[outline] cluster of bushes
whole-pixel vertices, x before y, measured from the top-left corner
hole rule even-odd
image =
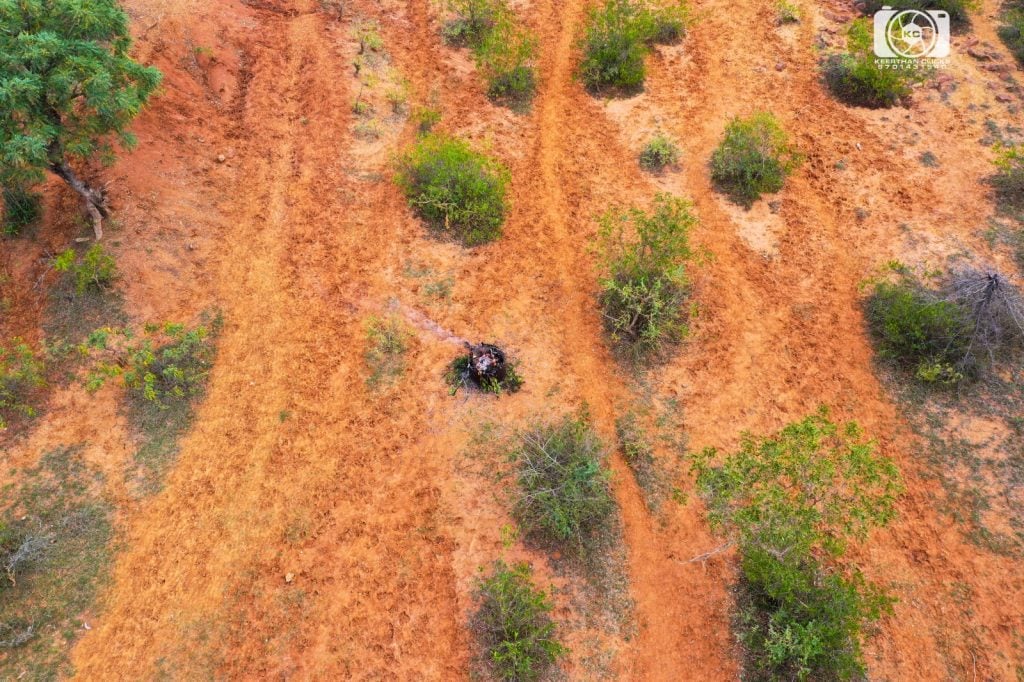
[[[0,430],[6,429],[10,419],[17,415],[34,416],[35,410],[30,400],[33,391],[44,384],[44,363],[22,339],[15,338],[8,344],[0,344]]]
[[[39,194],[18,186],[6,187],[2,191],[2,221],[0,221],[0,234],[11,237],[20,235],[39,220],[42,214],[41,198]]]
[[[737,624],[747,652],[749,675],[771,679],[854,679],[864,674],[860,639],[865,626],[891,611],[892,599],[878,586],[868,583],[854,567],[840,565],[839,559],[850,539],[864,540],[872,528],[885,525],[895,516],[895,502],[902,489],[899,474],[892,461],[878,454],[854,422],[839,426],[831,422],[825,409],[766,438],[745,434],[737,451],[720,458],[713,448],[692,457],[697,485],[706,500],[710,524],[738,548],[741,560],[741,594]]]
[[[925,382],[954,384],[969,378],[977,378],[985,366],[1013,350],[1024,347],[1024,300],[1010,280],[996,271],[985,271],[969,268],[949,273],[939,288],[926,287],[901,266],[895,278],[876,282],[867,302],[867,318],[881,355]]]
[[[70,248],[54,257],[53,266],[56,271],[67,274],[73,282],[77,293],[82,294],[89,290],[100,291],[105,291],[112,285],[117,276],[116,260],[100,243],[95,243],[82,253]]]
[[[601,305],[606,328],[614,344],[633,361],[651,357],[668,344],[681,340],[687,332],[687,311],[684,307],[689,291],[688,264],[694,255],[689,243],[689,233],[697,222],[689,202],[666,194],[658,194],[651,213],[635,209],[608,213],[601,219],[598,247],[601,269]]]
[[[749,207],[764,193],[771,193],[781,190],[788,175],[800,165],[802,158],[772,114],[763,111],[746,118],[734,118],[727,125],[722,142],[714,152],[710,162],[712,180],[737,203]]]
[[[1024,64],[1024,6],[1018,6],[1010,9],[1003,14],[997,31],[999,36],[1011,52],[1020,63]]]
[[[499,163],[475,151],[464,141],[444,135],[431,133],[425,136],[400,160],[397,180],[413,210],[437,232],[460,242],[466,246],[474,246],[492,241],[500,236],[507,208],[505,197],[509,178],[508,171]]]
[[[536,72],[534,64],[537,50],[537,39],[517,23],[514,14],[507,4],[507,0],[449,0],[449,8],[456,16],[444,27],[444,37],[449,44],[468,47],[472,50],[477,64],[488,83],[488,95],[492,100],[514,106],[520,106],[529,102],[536,90]]]
[[[477,584],[479,607],[471,624],[486,654],[486,664],[497,679],[520,682],[538,680],[566,650],[556,639],[556,627],[550,616],[553,607],[547,592],[534,586],[531,567],[524,562],[509,566],[504,561],[496,561],[488,577],[479,580]]]
[[[848,31],[847,42],[848,53],[831,55],[825,61],[823,71],[825,83],[837,98],[849,104],[874,108],[888,108],[904,102],[912,92],[912,86],[928,77],[929,73],[926,69],[887,68],[873,53],[871,25],[868,19],[858,19],[851,23]]]
[[[508,456],[515,466],[515,476],[518,492],[512,512],[529,538],[543,545],[556,546],[570,552],[581,550],[602,529],[612,513],[614,504],[609,484],[610,472],[605,463],[606,453],[600,439],[591,427],[586,414],[570,414],[556,422],[538,425],[523,434]]]
[[[684,37],[689,20],[687,5],[681,1],[654,8],[644,0],[605,0],[589,11],[585,33],[581,41],[582,59],[579,69],[579,75],[586,86],[593,91],[615,90],[629,92],[641,89],[645,79],[645,59],[653,45],[676,43]]]
[[[219,330],[221,322],[217,317],[210,326],[200,325],[192,328],[172,323],[146,325],[140,336],[128,328],[115,329],[107,328],[96,330],[82,346],[82,352],[93,355],[97,360],[87,376],[87,388],[97,391],[110,377],[120,377],[131,396],[144,405],[152,405],[160,409],[186,404],[202,392],[214,358],[213,338]]]

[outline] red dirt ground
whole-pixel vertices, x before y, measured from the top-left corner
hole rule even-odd
[[[646,92],[629,100],[596,100],[573,79],[584,0],[530,0],[516,5],[540,38],[541,89],[530,113],[519,116],[489,103],[466,56],[441,44],[439,10],[426,0],[352,0],[338,17],[317,0],[128,0],[141,59],[165,71],[163,91],[135,125],[140,147],[106,172],[120,223],[111,229],[129,313],[138,320],[188,320],[213,304],[223,310],[225,323],[207,396],[161,493],[137,500],[122,473],[134,447],[112,387],[92,397],[77,387],[54,392],[43,420],[5,446],[15,470],[55,443],[87,442],[86,456],[106,472],[124,536],[114,575],[71,658],[81,679],[219,678],[456,679],[468,676],[472,643],[466,627],[477,569],[501,555],[506,509],[462,455],[482,419],[517,425],[587,403],[599,432],[612,443],[615,417],[642,394],[683,405],[682,428],[694,448],[735,446],[742,429],[766,433],[827,403],[841,419],[857,419],[903,469],[908,488],[897,521],[854,555],[871,578],[892,584],[900,602],[867,647],[870,678],[890,680],[1013,680],[1024,623],[1022,562],[981,551],[935,509],[936,486],[913,457],[914,437],[874,372],[857,285],[893,258],[932,263],[966,248],[1013,270],[978,234],[995,209],[982,181],[991,171],[983,118],[1018,122],[1021,102],[997,103],[1005,83],[959,49],[950,71],[958,87],[949,95],[923,87],[909,108],[876,112],[843,107],[819,83],[816,42],[833,39],[854,9],[842,2],[802,3],[804,22],[777,28],[770,0],[699,0],[696,23],[683,43],[652,56]],[[729,628],[733,564],[728,554],[702,564],[684,561],[717,545],[695,503],[653,519],[623,462],[615,456],[615,494],[621,510],[636,636],[580,624],[563,596],[555,616],[568,621],[570,679],[704,680],[736,678],[739,666]],[[620,368],[603,343],[590,245],[598,215],[612,205],[648,205],[658,189],[691,197],[702,222],[694,238],[714,256],[696,274],[700,311],[693,336],[668,365],[641,383]],[[376,140],[357,134],[354,25],[376,19],[390,60],[379,69],[408,79],[412,103],[438,103],[444,130],[464,135],[502,159],[512,169],[512,212],[501,241],[471,251],[430,239],[390,180],[392,156],[415,136],[412,122],[386,119]],[[769,211],[766,200],[746,214],[713,192],[705,165],[730,116],[773,110],[808,157]],[[437,329],[474,340],[497,340],[516,352],[528,381],[521,393],[495,401],[448,396],[438,379],[456,349]],[[405,310],[418,328],[405,375],[393,387],[370,391],[362,358],[366,318],[390,310]],[[62,248],[80,227],[69,220],[47,223],[36,244],[3,255],[13,281],[34,281],[45,273],[42,254]],[[655,128],[671,133],[683,147],[682,171],[653,179],[635,163],[639,146]],[[21,287],[3,331],[37,338],[42,288]],[[450,300],[431,299],[414,271],[427,271],[453,281]],[[986,0],[972,33],[995,46],[992,0]],[[948,603],[952,583],[968,585],[975,601],[967,614]],[[543,556],[517,547],[511,553],[532,559],[544,579],[560,581]],[[54,184],[48,215],[73,212],[74,203]],[[923,167],[916,157],[929,149],[941,159],[939,172]]]

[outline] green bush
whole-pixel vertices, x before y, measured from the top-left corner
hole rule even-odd
[[[873,108],[886,108],[894,106],[908,98],[912,91],[912,85],[927,77],[927,72],[920,69],[904,69],[882,68],[873,53],[871,28],[866,18],[852,22],[848,36],[849,53],[832,55],[825,61],[823,72],[825,82],[835,96],[846,103]]]
[[[748,118],[733,118],[727,126],[723,141],[711,156],[711,178],[736,202],[749,207],[764,193],[776,192],[782,189],[786,178],[801,163],[801,156],[789,142],[787,136],[773,115],[761,111]]]
[[[68,273],[74,283],[77,293],[81,294],[90,289],[98,291],[103,291],[109,288],[117,277],[116,261],[98,242],[81,254],[70,248],[56,256],[53,262],[54,269],[62,273]]]
[[[475,151],[464,141],[437,134],[432,134],[423,138],[401,159],[397,181],[414,211],[435,230],[459,241],[466,246],[473,246],[492,241],[500,236],[507,206],[505,198],[508,181],[508,172],[502,165]]]
[[[514,564],[511,568],[502,561],[496,561],[490,576],[478,582],[478,599],[480,603],[473,625],[486,652],[488,662],[497,679],[514,681],[530,681],[539,679],[566,650],[555,638],[555,625],[549,617],[553,607],[547,594],[533,585],[531,567],[525,563]]]
[[[31,392],[43,384],[44,364],[21,338],[16,338],[8,345],[0,345],[0,430],[6,429],[10,418],[14,415],[19,414],[30,417],[35,415],[35,410],[28,402]]]
[[[1001,18],[1001,22],[997,31],[999,36],[1018,61],[1024,64],[1024,9],[1020,8],[1008,10]]]
[[[525,433],[509,457],[516,465],[516,477],[519,494],[514,506],[514,515],[526,532],[536,540],[572,550],[582,547],[595,531],[602,527],[614,508],[609,483],[610,473],[605,464],[605,453],[599,438],[590,426],[585,415],[568,415],[559,422],[540,425]]]
[[[640,164],[645,170],[656,172],[670,166],[674,166],[680,158],[680,151],[677,145],[670,139],[663,135],[657,135],[646,145],[640,156]]]
[[[864,11],[866,15],[872,15],[884,6],[890,7],[896,10],[904,10],[909,9],[922,11],[929,10],[937,10],[946,11],[954,24],[962,24],[967,22],[969,18],[968,12],[976,10],[980,7],[980,2],[976,0],[867,0]]]
[[[446,42],[451,45],[458,47],[468,47],[475,48],[484,40],[495,25],[503,13],[507,11],[506,0],[448,0],[448,9],[456,16],[444,26],[442,32]]]
[[[42,215],[41,198],[39,194],[19,187],[4,187],[2,192],[3,208],[2,234],[8,236],[16,236],[20,234],[27,228],[36,223]]]
[[[867,315],[870,328],[878,344],[880,355],[915,373],[918,378],[927,382],[956,383],[965,377],[964,359],[967,355],[971,336],[969,319],[965,307],[944,299],[905,277],[896,282],[885,281],[877,283],[867,302]]]
[[[684,38],[690,21],[689,9],[684,2],[657,8],[646,8],[647,20],[651,24],[649,42],[660,45],[669,45],[678,43]]]
[[[1024,203],[1024,145],[1016,146],[1000,146],[996,148],[996,155],[995,164],[997,171],[995,178],[995,185],[1004,200],[1014,203]]]
[[[777,0],[775,7],[777,15],[777,24],[782,25],[795,23],[799,23],[801,14],[799,8],[794,4],[785,0]]]
[[[893,461],[880,455],[854,422],[836,426],[825,408],[767,438],[744,434],[738,450],[720,459],[713,448],[691,457],[698,488],[706,500],[710,524],[739,548],[742,572],[738,625],[748,653],[748,673],[775,679],[852,679],[864,674],[860,639],[864,626],[890,611],[892,601],[881,588],[867,583],[856,569],[837,564],[850,539],[865,540],[871,528],[883,526],[894,518],[902,484]]]
[[[685,266],[694,257],[688,241],[690,230],[697,224],[689,202],[660,193],[656,198],[653,212],[648,214],[636,209],[606,214],[601,221],[598,246],[601,268],[601,304],[606,328],[613,342],[634,361],[650,357],[666,344],[678,341],[685,336],[687,329],[684,306],[689,290],[689,280]]]
[[[474,50],[476,61],[488,84],[487,96],[495,101],[515,106],[523,105],[531,100],[536,90],[536,76],[533,61],[536,55],[537,41],[531,34],[516,25],[510,11],[500,15],[493,27]]]

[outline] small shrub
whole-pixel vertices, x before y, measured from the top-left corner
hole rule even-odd
[[[777,17],[777,24],[782,25],[797,23],[800,21],[800,10],[796,5],[786,0],[778,0],[775,5]]]
[[[598,249],[602,268],[600,301],[606,328],[613,342],[634,361],[650,357],[665,345],[679,340],[685,336],[687,330],[684,306],[689,290],[689,280],[685,266],[693,258],[688,239],[690,231],[697,221],[692,214],[689,202],[660,193],[656,198],[653,212],[648,214],[636,209],[605,215],[601,221]],[[631,225],[636,236],[627,236],[627,229]]]
[[[414,118],[416,122],[418,131],[420,135],[426,135],[430,133],[436,125],[440,122],[442,115],[440,111],[434,108],[426,107],[418,107],[414,114]]]
[[[2,234],[6,236],[16,236],[20,234],[26,229],[36,223],[42,215],[41,198],[39,194],[19,187],[4,187],[2,192],[3,208]]]
[[[374,317],[368,322],[366,335],[367,345],[365,360],[370,370],[370,375],[367,382],[371,387],[393,380],[402,374],[405,368],[404,357],[411,339],[411,334],[399,320],[393,318],[383,319]]]
[[[884,6],[897,10],[903,10],[910,9],[922,11],[929,10],[935,10],[946,11],[954,24],[965,24],[969,19],[969,11],[977,10],[981,3],[977,0],[867,0],[864,11],[866,15],[872,15]]]
[[[1000,38],[1019,62],[1024,65],[1024,8],[1015,8],[1006,12],[1001,18],[1001,22],[997,31]]]
[[[664,501],[671,497],[679,499],[680,492],[672,485],[672,477],[675,473],[675,467],[664,467],[656,458],[653,446],[635,412],[631,411],[616,420],[616,432],[623,456],[645,498],[646,503],[651,512],[657,512]]]
[[[660,45],[669,45],[679,43],[685,36],[687,28],[690,22],[690,11],[684,2],[677,3],[657,8],[647,9],[648,17],[651,26],[649,42]]]
[[[957,303],[943,300],[934,292],[930,292],[908,278],[902,278],[896,282],[878,282],[867,302],[867,316],[871,330],[878,343],[880,355],[893,361],[899,366],[913,371],[918,378],[927,382],[955,383],[963,379],[968,368],[963,361],[968,351],[970,334],[967,310]]]
[[[871,27],[866,18],[852,22],[848,34],[848,54],[832,54],[825,62],[823,72],[825,83],[837,98],[849,104],[874,108],[888,108],[904,102],[911,94],[913,85],[927,77],[928,73],[921,69],[904,69],[884,68],[873,54]]]
[[[679,147],[671,140],[663,135],[657,135],[648,143],[640,155],[640,165],[646,170],[653,172],[660,171],[667,167],[676,165],[680,157]]]
[[[30,417],[35,415],[35,410],[28,402],[31,392],[43,384],[44,364],[21,338],[16,338],[8,345],[0,345],[0,430],[6,429],[10,418],[14,415],[18,414]]]
[[[98,291],[104,291],[112,285],[117,276],[116,260],[99,243],[95,243],[81,255],[73,249],[68,249],[58,255],[53,262],[54,269],[62,273],[68,273],[73,281],[77,292],[81,294],[90,289]]]
[[[1017,146],[997,146],[995,164],[997,171],[994,179],[996,188],[1003,200],[1013,203],[1024,203],[1024,145]]]
[[[559,422],[538,426],[523,434],[518,445],[509,456],[516,466],[516,477],[519,493],[514,506],[514,515],[526,532],[535,539],[571,550],[582,547],[595,531],[602,527],[614,509],[609,483],[610,472],[605,465],[605,452],[597,435],[591,428],[585,415],[567,415]]]
[[[477,64],[488,83],[487,96],[497,102],[519,106],[531,101],[536,89],[536,77],[533,63],[536,53],[537,43],[534,37],[514,23],[510,12],[502,14],[474,51]]]
[[[200,325],[190,329],[181,324],[170,323],[146,325],[141,335],[127,328],[106,328],[95,330],[80,348],[81,353],[93,355],[97,359],[85,380],[88,390],[97,390],[111,377],[120,376],[129,394],[143,405],[150,404],[162,409],[189,403],[192,399],[201,394],[213,362],[215,350],[212,338],[218,332],[221,323],[218,317],[210,327]]]
[[[883,526],[894,518],[902,484],[893,461],[876,453],[874,443],[865,439],[857,424],[835,425],[825,408],[769,437],[743,436],[739,449],[716,464],[717,452],[711,448],[691,457],[698,488],[706,499],[711,527],[724,534],[740,549],[743,591],[738,624],[748,655],[748,673],[759,673],[771,679],[852,679],[864,674],[860,637],[865,626],[890,611],[892,601],[881,588],[867,583],[857,570],[836,565],[850,539],[865,540],[871,528]]]
[[[508,172],[502,165],[472,150],[466,142],[445,136],[432,134],[423,138],[401,159],[397,180],[414,211],[435,230],[459,241],[466,246],[473,246],[492,241],[500,236],[506,212],[505,194],[508,182]]]
[[[566,650],[555,638],[555,626],[550,617],[553,606],[546,592],[533,586],[531,567],[525,562],[508,566],[502,561],[496,561],[490,576],[477,582],[479,605],[473,625],[485,650],[488,663],[496,678],[513,681],[530,681],[539,679]]]
[[[481,44],[490,32],[506,9],[505,0],[448,0],[448,9],[455,14],[455,18],[447,23],[442,30],[445,42],[453,46],[474,48]]]
[[[735,118],[727,125],[723,141],[711,156],[711,174],[713,179],[736,202],[749,207],[764,193],[772,193],[781,190],[787,177],[801,163],[801,156],[789,142],[786,134],[771,114],[762,112],[747,118]]]

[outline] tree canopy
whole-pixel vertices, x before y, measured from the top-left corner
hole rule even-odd
[[[108,214],[102,194],[78,179],[68,163],[98,156],[104,160],[112,159],[115,141],[129,147],[136,142],[127,128],[162,79],[159,70],[138,64],[128,55],[131,44],[127,16],[115,0],[0,0],[0,185],[22,186],[43,180],[47,171],[54,172],[81,194],[95,222]]]

